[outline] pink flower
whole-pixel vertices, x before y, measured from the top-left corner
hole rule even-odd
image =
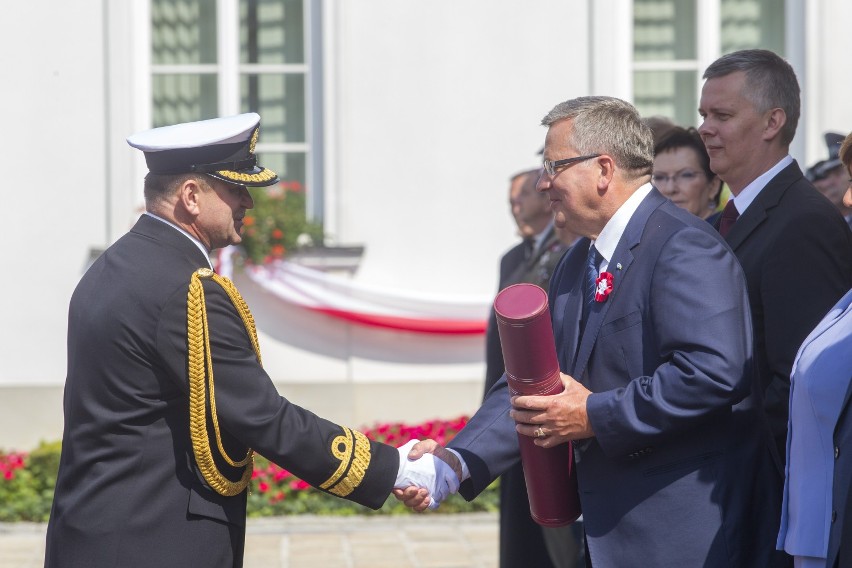
[[[287,470],[282,469],[280,470],[274,474],[274,479],[277,483],[285,479],[291,475]]]
[[[269,489],[269,484],[266,482],[260,482],[258,485],[258,490],[262,493],[266,493]]]

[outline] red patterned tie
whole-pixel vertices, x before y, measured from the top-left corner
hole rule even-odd
[[[724,208],[720,219],[719,232],[723,237],[725,237],[739,217],[739,213],[734,204],[734,200],[730,198]]]

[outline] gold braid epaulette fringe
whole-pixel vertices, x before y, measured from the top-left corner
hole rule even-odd
[[[219,284],[227,294],[236,308],[247,331],[259,363],[261,359],[254,320],[246,304],[230,280],[216,274],[210,268],[200,268],[192,275],[187,298],[187,327],[190,415],[190,433],[195,458],[204,478],[212,489],[225,496],[238,495],[249,485],[253,471],[253,450],[249,449],[245,457],[239,461],[233,460],[226,452],[222,443],[216,409],[213,372],[208,324],[202,279],[211,279]],[[206,391],[209,390],[211,419],[219,452],[228,464],[235,467],[246,466],[241,479],[235,482],[225,477],[215,464],[207,432],[206,401]]]
[[[368,468],[371,458],[371,448],[369,440],[363,433],[341,426],[345,433],[332,440],[331,451],[335,458],[340,459],[340,464],[337,469],[327,481],[320,485],[320,488],[340,497],[346,497],[360,485]]]

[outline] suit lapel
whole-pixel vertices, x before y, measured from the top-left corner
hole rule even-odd
[[[726,240],[731,248],[735,250],[765,221],[770,210],[777,206],[787,188],[801,178],[802,174],[795,160],[775,176],[767,184],[758,194],[754,200],[737,220],[726,236]],[[715,227],[718,229],[718,222]]]
[[[613,287],[611,292],[604,302],[593,302],[585,328],[582,332],[579,347],[571,375],[578,380],[583,376],[599,332],[606,315],[613,303],[618,301],[620,286],[634,260],[632,249],[639,243],[647,221],[652,212],[666,201],[655,188],[641,203],[629,221],[622,236],[608,265],[607,272],[613,273]]]

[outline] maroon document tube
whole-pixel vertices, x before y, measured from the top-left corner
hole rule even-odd
[[[552,328],[547,296],[543,289],[533,284],[516,284],[503,289],[497,296],[494,303],[509,389],[512,395],[554,395],[563,391]],[[567,443],[551,448],[544,448],[534,445],[533,438],[519,434],[520,452],[529,499],[531,516],[538,524],[550,527],[563,526],[576,521],[581,512],[571,443]]]

